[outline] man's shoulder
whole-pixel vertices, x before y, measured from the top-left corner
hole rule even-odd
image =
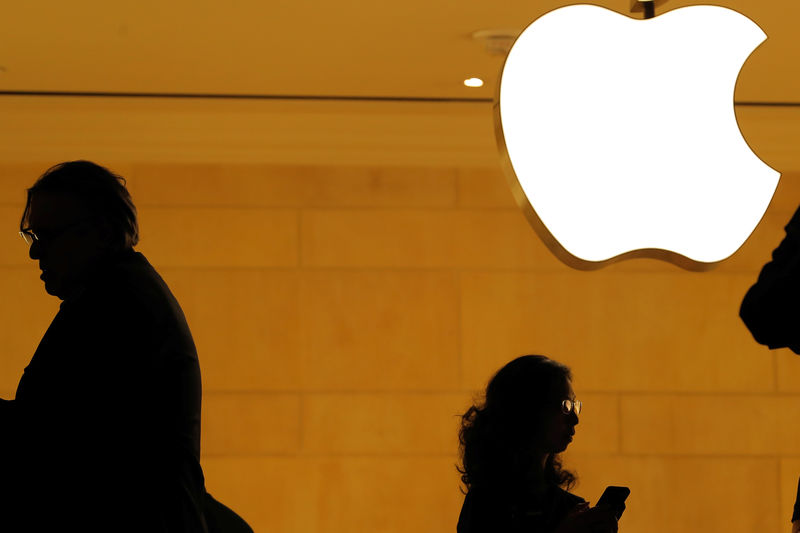
[[[176,321],[183,321],[183,314],[177,301],[162,278],[142,254],[133,250],[106,266],[94,282],[85,290],[83,308],[94,309],[98,313],[110,313],[128,317],[132,316],[155,323]]]
[[[131,250],[118,260],[110,264],[99,277],[96,290],[99,296],[106,295],[110,297],[128,296],[138,300],[151,300],[170,299],[171,295],[168,287],[156,270],[147,260],[143,254]]]

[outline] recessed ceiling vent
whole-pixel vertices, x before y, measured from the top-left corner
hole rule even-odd
[[[521,30],[503,29],[489,29],[476,31],[472,34],[472,38],[477,41],[483,42],[486,50],[491,55],[498,55],[503,56],[507,55],[514,41],[521,32]]]

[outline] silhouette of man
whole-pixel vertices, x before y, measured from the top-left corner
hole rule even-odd
[[[3,486],[0,515],[0,531],[206,532],[202,509],[204,483],[199,461],[201,388],[199,364],[192,337],[182,311],[167,286],[143,255],[133,250],[139,238],[136,210],[122,178],[89,161],[73,161],[51,167],[29,190],[20,229],[29,246],[29,256],[38,263],[46,292],[64,300],[23,374],[13,400],[0,401],[0,482]]]
[[[757,281],[746,293],[740,308],[740,316],[758,343],[766,345],[771,349],[787,348],[800,355],[800,207],[785,227],[786,236],[772,254],[772,260],[763,266]],[[792,533],[800,532],[800,479],[792,517]]]

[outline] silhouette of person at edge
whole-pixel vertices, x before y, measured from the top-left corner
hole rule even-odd
[[[0,531],[208,532],[204,509],[217,503],[205,492],[203,474],[199,463],[201,391],[200,370],[194,342],[182,311],[167,286],[143,255],[133,250],[138,240],[137,213],[123,179],[89,161],[74,161],[57,165],[47,170],[29,190],[20,228],[32,259],[38,262],[46,292],[64,300],[23,374],[13,400],[0,401],[0,497]]]
[[[796,354],[800,354],[800,207],[785,227],[786,236],[772,254],[772,260],[764,265],[755,284],[747,291],[740,308],[740,316],[743,321],[757,342],[767,346],[771,349],[788,348]],[[792,529],[794,533],[800,532],[800,480],[798,480],[798,491],[791,520],[793,524]]]
[[[513,360],[498,371],[488,384],[483,402],[472,406],[463,415],[459,435],[461,463],[458,469],[463,483],[468,488],[457,525],[457,533],[605,533],[617,531],[617,521],[610,509],[590,508],[584,499],[566,491],[575,483],[575,476],[563,468],[558,454],[566,449],[573,438],[582,404],[576,400],[571,384],[571,371],[562,364],[541,355],[526,355]]]

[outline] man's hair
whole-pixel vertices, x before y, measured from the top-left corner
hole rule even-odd
[[[43,193],[74,197],[83,203],[93,216],[104,219],[111,228],[111,248],[122,250],[130,249],[138,243],[139,235],[137,212],[130,195],[125,186],[126,180],[107,169],[90,161],[80,160],[60,163],[49,168],[27,191],[27,201],[20,223],[20,230],[27,225],[30,211],[31,199],[34,194]]]

